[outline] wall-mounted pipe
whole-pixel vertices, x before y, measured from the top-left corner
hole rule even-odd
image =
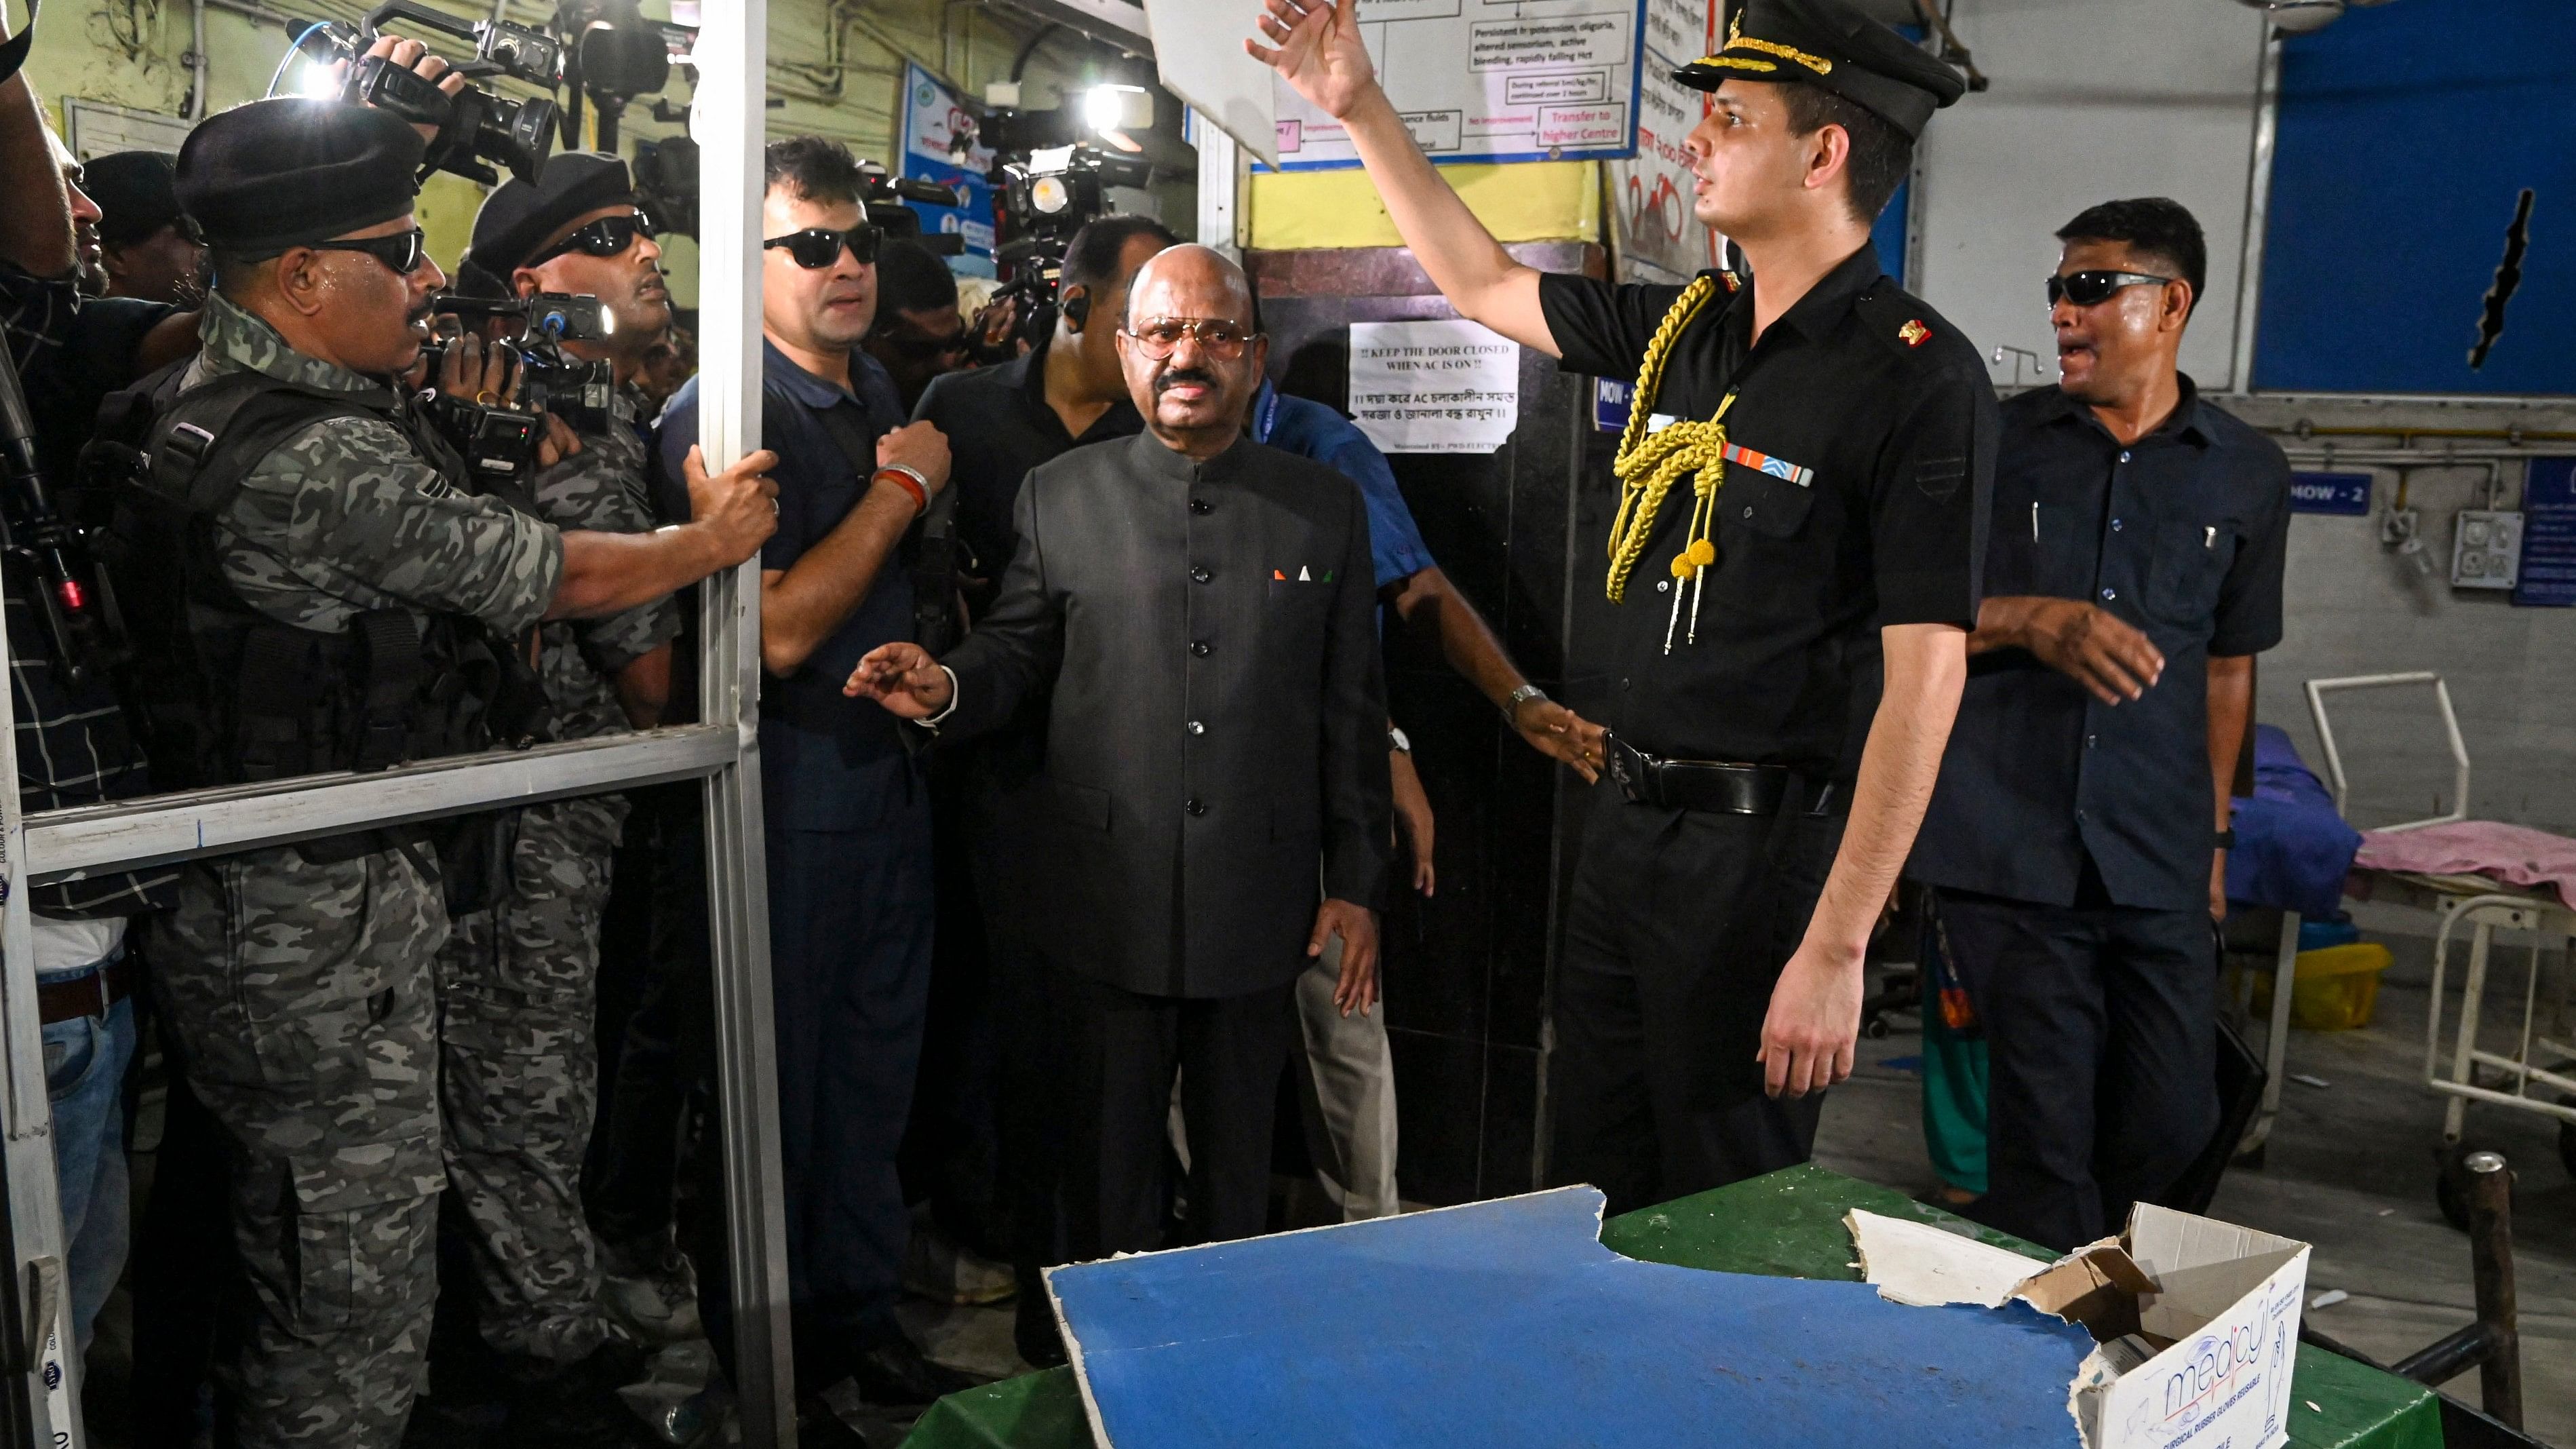
[[[253,20],[286,28],[295,27],[311,23],[309,19],[300,19],[251,0],[201,0],[206,7],[244,16]]]
[[[183,112],[184,118],[192,122],[202,120],[207,113],[210,64],[208,55],[205,22],[205,0],[191,0],[191,18],[192,40],[188,58],[191,69],[190,91]]]
[[[2474,440],[2501,442],[2511,446],[2537,442],[2576,442],[2576,431],[2543,430],[2343,426],[2314,426],[2303,420],[2290,427],[2267,430],[2298,438],[2358,436],[2398,438],[2402,447],[2411,439]]]
[[[2527,449],[2493,448],[2447,448],[2437,451],[2424,449],[2344,447],[2327,444],[2308,446],[2285,442],[2283,451],[2291,460],[2328,459],[2360,466],[2421,468],[2430,467],[2471,467],[2530,460],[2547,455]]]

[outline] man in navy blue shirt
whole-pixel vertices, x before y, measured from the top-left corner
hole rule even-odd
[[[858,165],[841,143],[808,136],[769,145],[763,211],[764,446],[778,454],[780,526],[762,555],[760,739],[791,1299],[800,1384],[817,1391],[851,1377],[871,1404],[922,1404],[966,1382],[921,1358],[892,1318],[909,1223],[895,1168],[919,1057],[934,925],[927,785],[886,712],[842,697],[839,684],[870,648],[913,636],[913,595],[899,546],[950,474],[947,440],[928,422],[908,424],[886,370],[857,347],[875,318],[877,230],[865,222]],[[662,424],[661,451],[672,468],[699,436],[696,381],[674,397]]]
[[[2119,1229],[2134,1201],[2157,1199],[2197,1159],[2215,1132],[2215,918],[2221,917],[2231,783],[2251,708],[2252,655],[2280,641],[2289,469],[2278,446],[2198,396],[2176,359],[2206,265],[2201,228],[2178,203],[2150,198],[2097,205],[2061,229],[2062,262],[2047,282],[2063,378],[2004,404],[1982,607],[1971,640],[1972,672],[1910,872],[1936,889],[1937,919],[1990,1042],[1989,1192],[1969,1213],[2005,1231],[2063,1250]]]

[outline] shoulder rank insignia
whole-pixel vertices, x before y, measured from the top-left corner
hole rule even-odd
[[[1740,276],[1732,270],[1723,270],[1720,274],[1724,287],[1730,295],[1739,292],[1742,284]]]
[[[1906,322],[1898,331],[1898,337],[1910,347],[1919,347],[1933,335],[1927,325],[1918,318]]]

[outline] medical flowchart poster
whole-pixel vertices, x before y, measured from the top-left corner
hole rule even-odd
[[[1361,11],[1360,28],[1386,93],[1429,158],[1440,163],[1622,158],[1634,154],[1646,0],[1370,0]],[[1357,166],[1357,156],[1342,126],[1276,81],[1277,146],[1283,171]]]

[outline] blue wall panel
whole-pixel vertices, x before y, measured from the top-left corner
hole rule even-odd
[[[2255,386],[2269,390],[2512,394],[2576,393],[2576,56],[2576,0],[2397,0],[2379,8],[2354,9],[2331,27],[2284,43],[2278,142],[2273,168],[2255,359]],[[2481,368],[2469,360],[2522,190],[2535,193],[2520,281]]]

